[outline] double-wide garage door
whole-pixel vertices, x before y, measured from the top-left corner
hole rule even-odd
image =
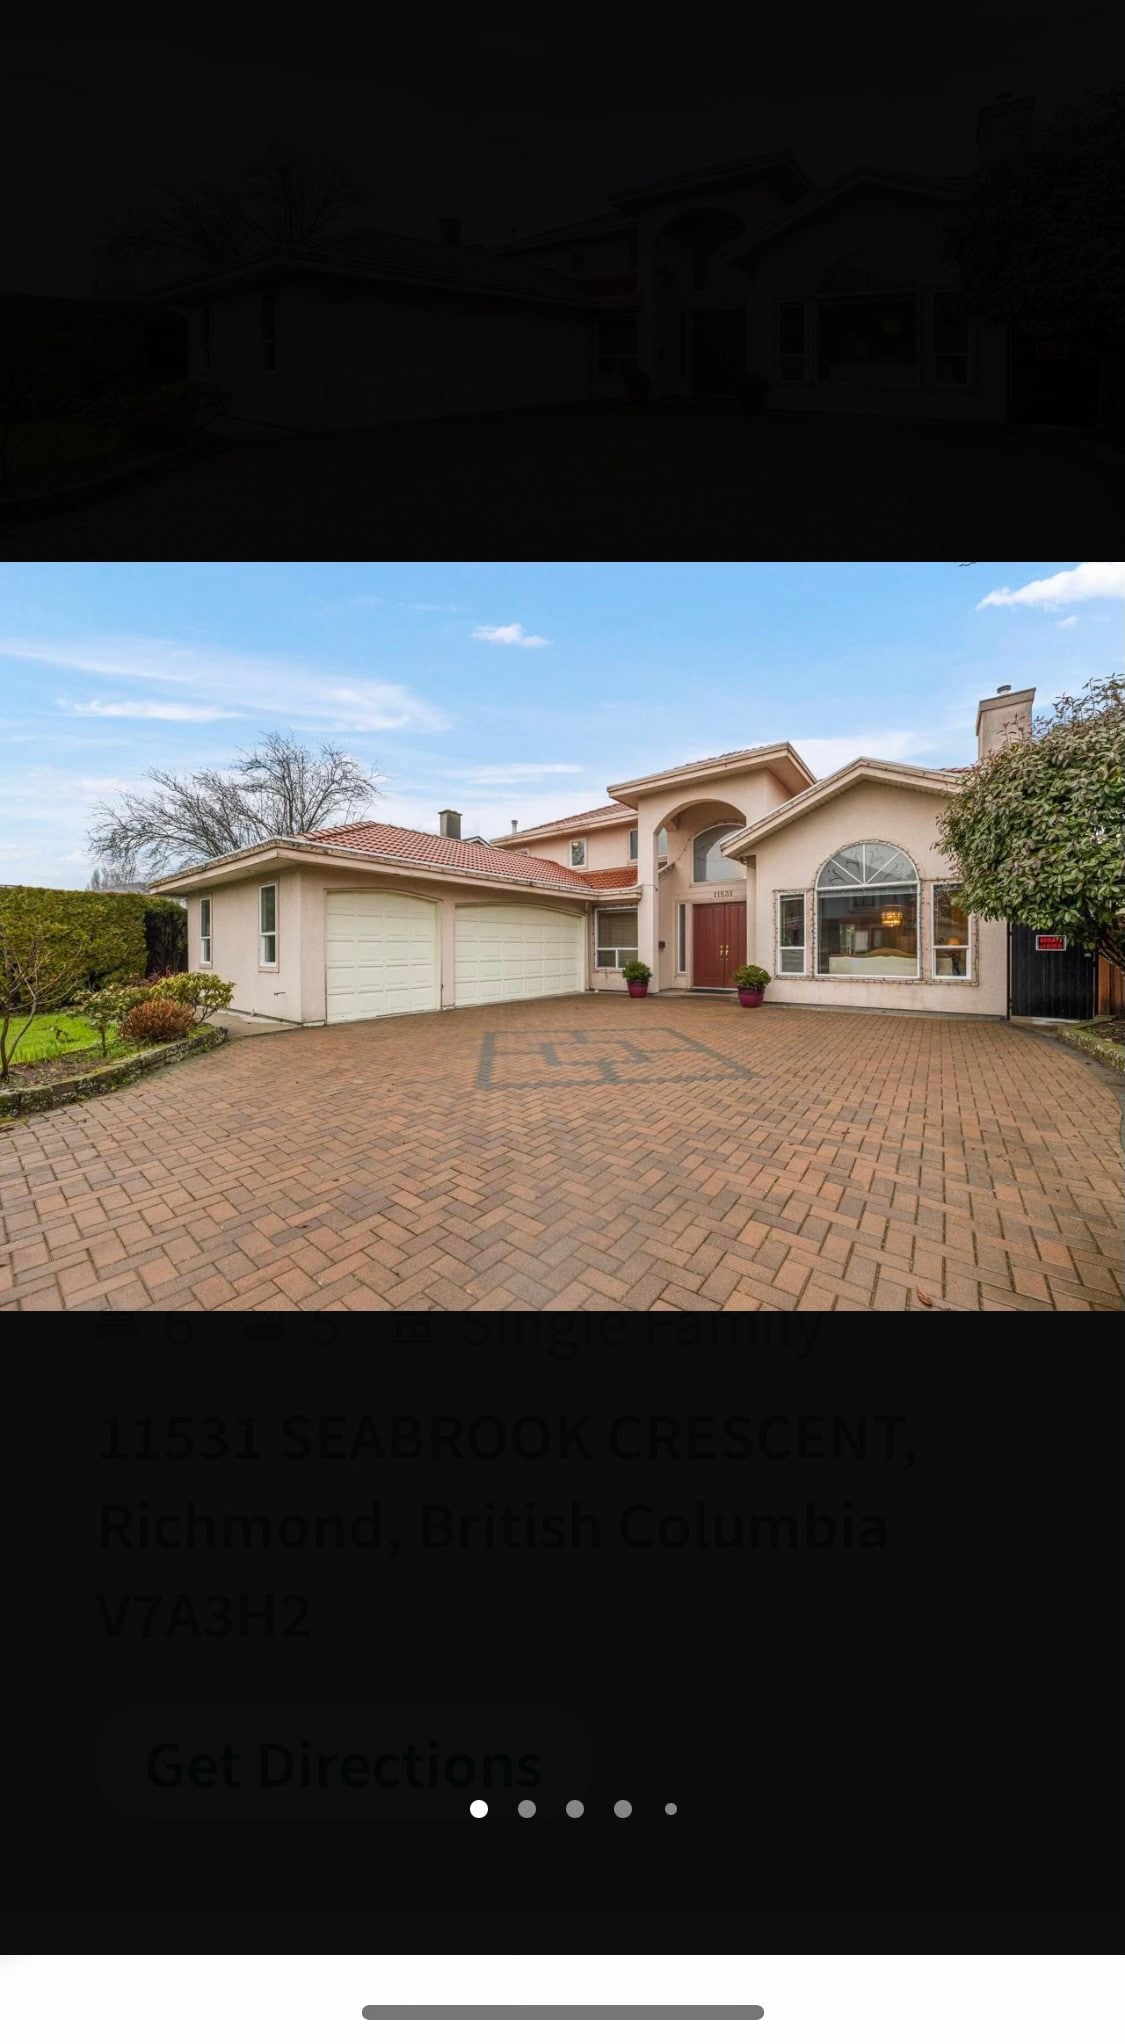
[[[456,1002],[459,1007],[584,991],[585,983],[585,917],[527,904],[513,906],[468,906],[456,909]]]
[[[373,890],[328,894],[326,916],[327,1020],[331,1023],[434,1010],[441,1006],[440,925],[438,905],[415,897]],[[528,904],[489,904],[455,909],[455,1002],[460,1007],[584,991],[586,981],[586,925],[584,916]]]

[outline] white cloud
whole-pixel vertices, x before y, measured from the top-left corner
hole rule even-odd
[[[475,639],[495,644],[512,645],[537,648],[548,645],[550,641],[542,636],[525,633],[521,623],[513,623],[500,626],[480,626],[473,628],[471,636]]]
[[[95,698],[85,702],[75,702],[65,698],[57,698],[58,706],[75,716],[144,719],[174,722],[201,723],[236,717],[238,713],[212,706],[149,701],[101,701]]]
[[[251,654],[210,645],[129,636],[69,640],[0,637],[0,655],[65,671],[162,683],[182,696],[231,716],[262,715],[314,731],[444,730],[450,721],[398,683],[338,674],[293,657]]]
[[[1057,628],[1062,629],[1072,627],[1078,624],[1079,620],[1077,614],[1074,613],[1057,621]]]
[[[1088,562],[1048,577],[1032,581],[1014,590],[1005,586],[988,593],[975,608],[1023,606],[1049,609],[1084,600],[1125,597],[1125,562]]]
[[[939,752],[939,765],[949,764],[949,740],[933,733],[918,733],[907,730],[888,730],[874,733],[822,738],[794,738],[793,747],[819,779],[860,758],[876,759],[891,762],[908,762],[928,753]],[[919,763],[929,764],[923,757]]]
[[[480,787],[501,787],[520,784],[533,784],[542,777],[554,775],[573,775],[585,770],[574,764],[550,763],[525,764],[514,763],[509,765],[469,767],[460,769],[461,778],[467,782]]]

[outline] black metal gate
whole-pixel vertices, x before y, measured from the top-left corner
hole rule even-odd
[[[1015,1016],[1050,1018],[1077,1021],[1091,1019],[1096,1013],[1097,985],[1097,963],[1095,954],[1083,951],[1059,934],[1037,933],[1021,925],[1009,926],[1010,963],[1010,1013]]]

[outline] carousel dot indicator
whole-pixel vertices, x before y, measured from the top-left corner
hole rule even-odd
[[[675,1802],[670,1802],[665,1805],[665,1815],[674,1816],[677,1812],[678,1806]]]
[[[627,1818],[632,1814],[632,1804],[627,1800],[618,1800],[614,1806],[614,1812],[617,1817],[622,1819]]]
[[[528,1819],[533,1817],[536,1813],[536,1805],[534,1801],[528,1800],[522,1800],[518,1805],[518,1814],[523,1818]]]
[[[566,1806],[566,1814],[572,1818],[581,1818],[584,1813],[584,1804],[579,1800],[570,1800]]]
[[[486,1801],[478,1799],[470,1803],[470,1812],[471,1816],[477,1819],[482,1819],[488,1814],[488,1805]]]

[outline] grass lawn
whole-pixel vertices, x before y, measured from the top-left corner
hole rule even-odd
[[[9,483],[12,487],[32,479],[41,479],[55,472],[62,474],[118,458],[123,448],[121,433],[116,427],[91,420],[65,419],[32,424],[17,429],[10,464]]]
[[[1125,517],[1116,473],[1095,466],[1053,436],[994,426],[768,413],[753,417],[721,405],[681,406],[604,404],[522,410],[230,445],[212,459],[51,517],[26,519],[5,534],[13,558],[195,558],[202,549],[215,559],[318,557],[458,558],[468,541],[481,558],[649,558],[685,552],[692,558],[1042,558],[1125,545]]]
[[[98,1032],[87,1019],[71,1011],[45,1012],[36,1016],[17,1046],[13,1060],[14,1064],[31,1064],[101,1047]],[[9,1031],[9,1040],[24,1025],[17,1017]]]

